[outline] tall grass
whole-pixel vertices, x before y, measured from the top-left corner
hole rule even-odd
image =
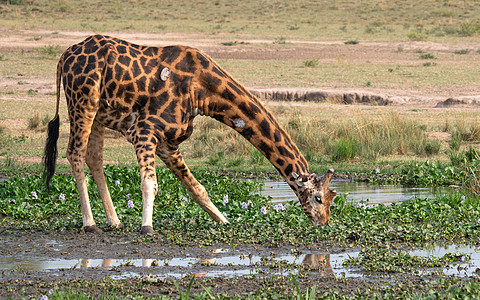
[[[344,118],[340,120],[319,118],[313,115],[309,116],[296,111],[288,112],[281,108],[277,108],[274,113],[280,124],[289,134],[307,160],[312,161],[349,161],[357,159],[364,160],[375,160],[382,157],[393,155],[434,155],[440,152],[440,143],[435,140],[429,140],[424,126],[415,121],[406,119],[394,112],[367,117],[359,116],[348,119]],[[208,118],[201,118],[196,124],[194,133],[186,144],[187,152],[197,158],[210,157],[210,163],[218,165],[228,158],[232,158],[239,163],[243,161],[259,164],[266,163],[254,147],[234,131],[222,124]]]

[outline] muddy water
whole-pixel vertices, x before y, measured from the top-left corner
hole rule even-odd
[[[407,200],[417,196],[420,197],[430,197],[439,193],[444,193],[446,188],[432,187],[406,187],[399,185],[374,185],[362,182],[342,181],[338,181],[331,181],[329,187],[337,191],[337,195],[344,194],[348,194],[347,199],[355,203],[361,201],[368,201],[369,204],[390,204]],[[285,181],[264,181],[264,187],[262,191],[263,195],[272,197],[272,202],[283,203],[290,201],[295,201],[298,199],[292,190]]]
[[[75,259],[54,259],[19,256],[12,256],[0,257],[0,270],[34,271],[45,272],[53,276],[64,276],[65,272],[76,270],[80,270],[87,273],[92,272],[112,272],[108,275],[113,279],[128,278],[147,275],[159,278],[180,278],[194,273],[199,277],[228,277],[257,275],[283,275],[296,274],[300,266],[310,274],[318,276],[332,276],[350,278],[358,277],[367,278],[373,276],[356,268],[348,268],[343,266],[344,261],[350,257],[358,256],[359,251],[352,251],[337,253],[305,253],[298,255],[277,255],[273,253],[267,256],[257,255],[250,253],[241,253],[237,250],[217,249],[196,257],[189,256],[164,259],[155,258],[129,259],[116,259],[112,258],[98,259],[79,258]],[[453,263],[445,268],[419,270],[420,274],[428,275],[433,272],[461,277],[478,276],[477,270],[480,266],[480,251],[474,247],[453,245],[442,246],[430,245],[423,249],[408,251],[412,255],[441,257],[447,253],[463,253],[471,255],[471,260],[466,263]]]

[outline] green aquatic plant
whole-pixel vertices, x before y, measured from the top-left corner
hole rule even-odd
[[[416,198],[389,206],[353,203],[347,194],[335,198],[329,225],[312,227],[297,200],[282,204],[274,203],[260,194],[261,182],[217,175],[206,171],[194,172],[210,193],[212,200],[222,213],[226,214],[231,224],[225,225],[217,224],[192,200],[187,192],[168,169],[158,169],[159,190],[155,200],[154,215],[154,226],[159,229],[156,235],[145,238],[147,242],[158,242],[180,245],[196,244],[200,245],[249,243],[273,246],[281,244],[302,245],[326,242],[344,246],[373,245],[404,242],[415,243],[444,240],[480,240],[480,205],[474,195],[453,191],[445,195],[438,195],[432,198]],[[35,175],[25,177],[13,177],[0,184],[0,225],[6,228],[56,230],[77,230],[82,227],[79,203],[74,177],[59,175],[53,176],[51,193],[47,196],[40,177]],[[140,226],[142,205],[139,174],[135,168],[116,166],[105,166],[106,180],[122,222],[126,225],[125,232],[136,232]],[[87,175],[87,183],[91,188],[90,195],[94,217],[102,221],[100,227],[107,228],[101,200],[90,175]]]
[[[360,267],[365,270],[371,272],[396,273],[409,273],[420,268],[432,268],[447,267],[450,263],[467,262],[471,259],[471,256],[466,254],[447,253],[441,257],[427,256],[429,257],[418,256],[414,256],[403,250],[395,250],[383,248],[366,248],[361,251],[358,257],[351,257],[342,263],[345,266],[353,266]]]

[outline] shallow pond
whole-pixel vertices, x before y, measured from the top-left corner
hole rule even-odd
[[[338,195],[348,193],[347,199],[355,203],[362,200],[366,202],[367,198],[370,204],[388,204],[407,200],[417,196],[422,197],[430,197],[439,193],[444,193],[447,188],[441,187],[407,187],[399,185],[374,185],[363,182],[357,182],[342,180],[330,181],[329,187],[336,190]],[[294,202],[298,199],[288,184],[284,181],[278,181],[268,180],[264,182],[264,186],[262,192],[263,195],[272,197],[272,202],[283,203],[293,200]]]

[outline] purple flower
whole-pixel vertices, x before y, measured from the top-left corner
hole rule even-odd
[[[248,200],[247,205],[251,205],[252,203],[252,201],[250,200]]]
[[[11,199],[10,202],[12,204],[16,204],[16,200],[15,199]]]
[[[50,289],[48,293],[48,295],[52,295],[53,293],[53,289]]]
[[[47,295],[43,295],[40,300],[48,300],[48,296]]]
[[[279,203],[281,204],[278,204],[273,207],[274,209],[274,210],[278,212],[280,210],[285,210],[285,206],[284,208],[283,204]]]
[[[31,194],[33,198],[38,199],[38,196],[36,192],[34,191],[32,191]]]
[[[128,200],[131,200],[131,195],[129,192],[126,196],[127,201]]]
[[[479,220],[478,218],[477,223],[480,224],[480,219]]]
[[[242,205],[242,209],[247,209],[248,208],[248,204],[244,202],[242,202],[241,207]]]
[[[464,195],[461,196],[461,201],[465,201],[466,200],[466,196]]]
[[[115,180],[115,185],[120,185],[120,181],[119,180]]]
[[[380,174],[380,169],[378,168],[375,169],[376,174]]]
[[[221,214],[225,217],[227,217],[227,214],[224,212]]]
[[[132,200],[128,200],[127,204],[128,208],[133,209],[134,208],[134,204]]]
[[[187,202],[188,200],[188,198],[187,197],[183,197],[182,200],[183,202]]]
[[[261,209],[261,213],[264,214],[268,213],[267,212],[267,210],[265,206],[264,205]]]
[[[226,206],[226,205],[229,201],[228,195],[225,195],[223,199],[223,205]]]
[[[59,196],[59,199],[63,201],[65,201],[65,194],[61,193]]]

